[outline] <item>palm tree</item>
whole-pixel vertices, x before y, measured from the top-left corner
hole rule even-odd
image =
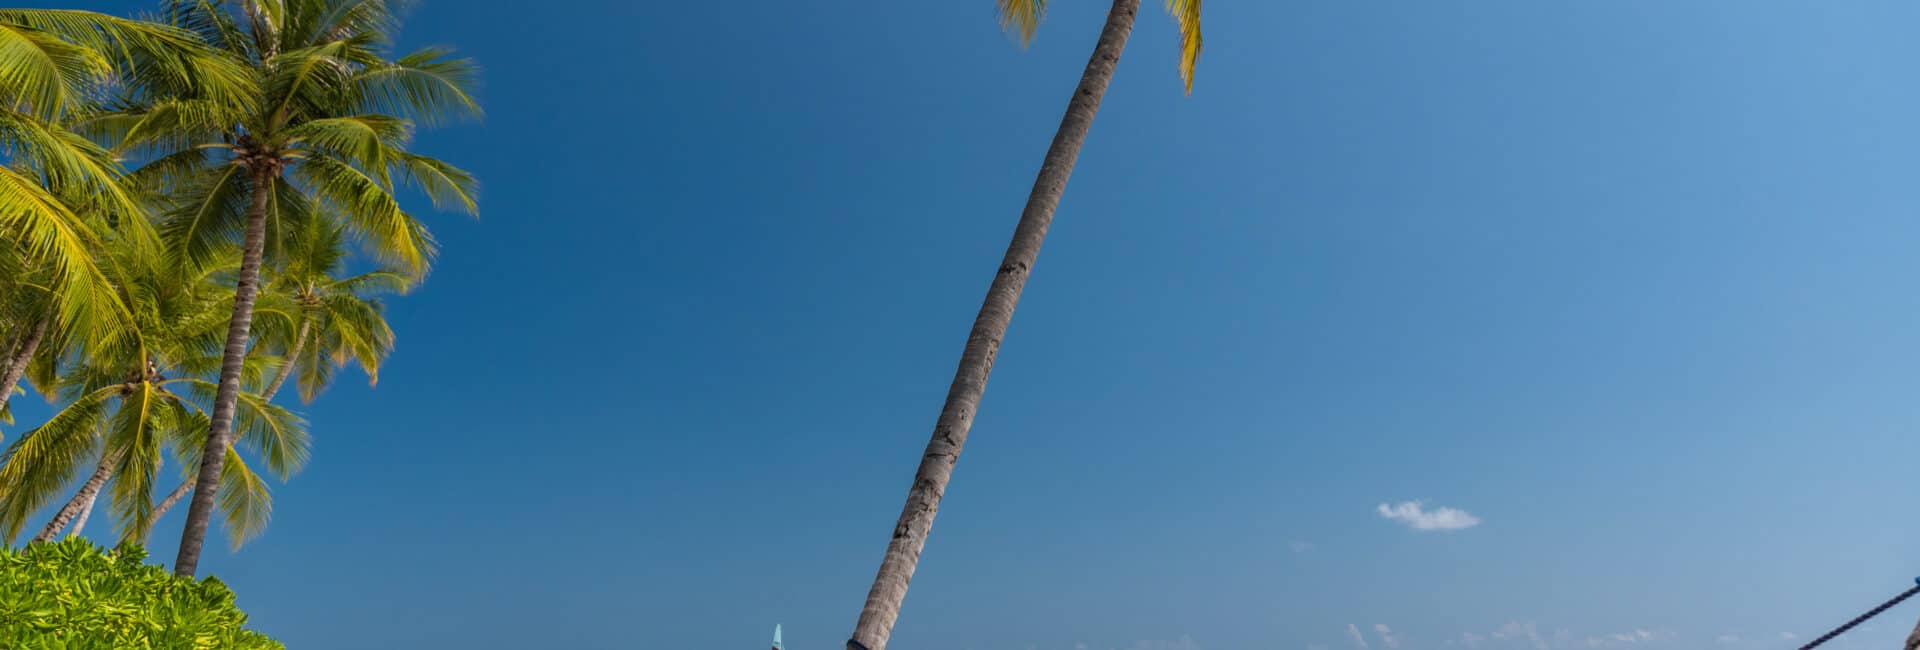
[[[77,535],[103,490],[112,496],[122,541],[142,541],[157,513],[151,512],[154,480],[168,446],[182,469],[197,470],[208,427],[207,407],[217,389],[206,379],[219,365],[218,342],[229,309],[210,273],[192,277],[118,260],[110,268],[143,272],[117,281],[128,303],[134,305],[141,354],[109,359],[71,358],[58,384],[66,406],[0,453],[0,532],[8,541],[18,535],[25,520],[73,477],[88,457],[98,458],[91,475],[31,541],[49,541],[70,523]],[[283,480],[306,462],[309,444],[302,420],[255,393],[242,393],[238,422],[246,435],[240,440]],[[263,530],[272,506],[266,485],[237,452],[229,448],[222,481],[230,487],[220,503],[235,546]],[[250,385],[259,385],[265,364],[255,362],[246,371]],[[107,256],[125,258],[131,255],[115,248]]]
[[[848,645],[848,650],[884,650],[935,516],[981,400],[996,355],[1088,131],[1131,32],[1140,0],[1114,0],[1103,30],[1043,162],[1009,246],[972,327],[957,370],[876,577]],[[1201,49],[1200,18],[1201,0],[1167,0],[1181,36],[1180,74],[1190,93],[1194,67]],[[1003,28],[1016,28],[1023,42],[1030,40],[1044,13],[1046,0],[998,0]]]
[[[0,273],[7,274],[8,302],[0,344],[8,352],[0,361],[0,412],[44,344],[66,335],[99,351],[129,344],[131,317],[96,258],[106,228],[118,230],[121,237],[144,244],[152,235],[133,196],[124,186],[111,153],[80,135],[96,128],[103,102],[131,87],[122,80],[171,86],[211,104],[229,104],[250,96],[251,79],[243,67],[212,49],[194,34],[171,26],[83,11],[0,9],[0,239],[11,243],[0,255]],[[68,198],[84,196],[83,207]],[[35,277],[22,283],[21,274]]]
[[[256,315],[269,317],[259,342],[280,349],[278,369],[258,393],[262,401],[271,401],[287,380],[298,371],[300,399],[308,404],[331,383],[333,369],[356,361],[372,383],[377,383],[378,369],[393,346],[394,334],[384,318],[384,307],[374,294],[406,292],[411,279],[397,271],[382,269],[336,280],[345,262],[347,232],[338,222],[321,219],[310,219],[294,229],[299,235],[286,245],[286,264],[275,273]],[[188,477],[155,506],[150,518],[158,520],[192,489],[194,478]]]
[[[196,33],[251,68],[259,91],[248,111],[233,115],[206,101],[163,99],[132,107],[124,148],[153,158],[136,176],[172,188],[180,200],[159,226],[173,257],[186,267],[205,267],[216,252],[238,240],[242,253],[209,428],[175,565],[176,575],[194,576],[230,445],[268,240],[305,197],[317,197],[377,256],[421,278],[433,254],[433,241],[423,225],[400,207],[394,196],[397,183],[421,188],[437,205],[473,212],[474,181],[469,174],[443,162],[407,151],[413,125],[479,114],[469,90],[475,71],[470,61],[450,57],[450,50],[431,48],[389,60],[397,0],[171,0],[165,12],[169,22]]]

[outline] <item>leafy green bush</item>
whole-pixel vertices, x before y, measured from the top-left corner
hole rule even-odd
[[[84,540],[70,539],[56,543],[36,544],[20,550],[0,549],[0,648],[28,650],[174,650],[284,650],[283,645],[244,627],[247,616],[235,607],[233,593],[214,577],[198,582],[176,577],[159,566],[143,564],[147,554],[136,547],[108,553]]]

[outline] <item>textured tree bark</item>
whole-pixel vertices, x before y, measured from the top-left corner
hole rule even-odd
[[[1114,0],[1102,33],[1041,166],[1011,242],[969,334],[959,366],[856,627],[847,644],[848,650],[884,650],[953,470],[968,435],[1000,345],[1090,127],[1128,39],[1138,10],[1139,0]]]
[[[276,168],[272,162],[256,161],[252,170],[251,203],[246,219],[243,241],[243,254],[215,400],[210,418],[211,423],[175,564],[176,576],[194,578],[215,503],[216,492],[226,456],[225,451],[232,441],[232,427],[264,255],[265,215],[276,178]]]
[[[4,409],[35,353],[39,344],[43,341],[49,327],[50,318],[42,318],[20,343],[8,359],[3,374],[0,374],[0,409]]]
[[[286,362],[263,392],[261,397],[269,402],[292,373],[296,362],[306,343],[311,330],[312,321],[303,317],[294,342],[285,353]]]
[[[84,525],[85,520],[89,517],[92,506],[99,492],[115,471],[123,454],[119,452],[115,452],[101,459],[93,473],[68,502],[47,523],[40,532],[30,539],[29,544],[51,541],[70,523],[74,523],[74,531],[76,535]]]

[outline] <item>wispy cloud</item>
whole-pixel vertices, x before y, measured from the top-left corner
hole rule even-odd
[[[1716,643],[1723,644],[1736,644],[1741,641],[1741,637],[1733,634],[1722,634],[1716,638]]]
[[[1401,501],[1394,504],[1382,503],[1377,506],[1377,512],[1384,518],[1404,524],[1415,530],[1422,531],[1452,531],[1470,528],[1481,524],[1480,518],[1466,511],[1448,507],[1437,507],[1431,510],[1427,510],[1423,501]]]
[[[1381,639],[1383,644],[1392,649],[1398,649],[1400,645],[1399,639],[1393,633],[1390,627],[1384,624],[1374,624],[1374,629]]]
[[[1364,637],[1357,625],[1349,623],[1348,630],[1357,650],[1370,650],[1370,646]]]
[[[1291,551],[1297,554],[1303,554],[1314,550],[1314,545],[1309,542],[1296,540],[1289,543],[1289,547]]]

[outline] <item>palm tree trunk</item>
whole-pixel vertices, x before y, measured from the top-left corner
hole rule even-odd
[[[1132,29],[1140,0],[1114,0],[1105,26],[1046,155],[1006,253],[969,334],[959,366],[852,637],[847,641],[847,650],[884,650],[939,506],[970,429],[997,354],[1022,291],[1039,252],[1078,155]]]
[[[311,330],[312,323],[310,319],[303,318],[295,340],[285,353],[286,362],[262,394],[262,401],[270,401],[293,371],[298,358],[303,349]]]
[[[38,533],[30,540],[29,544],[51,541],[71,522],[75,522],[74,534],[77,534],[90,514],[92,506],[99,492],[115,471],[123,454],[117,451],[102,457],[94,472],[75,494]]]
[[[232,427],[264,256],[265,215],[277,178],[272,162],[257,161],[252,171],[251,201],[244,232],[242,258],[217,391],[210,419],[211,423],[175,564],[176,576],[194,578],[215,503],[216,491],[232,436]]]
[[[39,344],[43,341],[49,327],[51,318],[41,318],[23,341],[22,340],[7,360],[4,373],[0,375],[0,409],[4,409],[35,353]]]
[[[1906,641],[1904,646],[1905,650],[1913,650],[1920,649],[1920,623],[1917,623],[1913,631]]]
[[[151,534],[151,526],[156,522],[182,498],[183,498],[194,485],[195,481],[191,478],[183,481],[162,500],[155,506],[148,519],[148,529],[141,534],[141,544],[146,546]]]

